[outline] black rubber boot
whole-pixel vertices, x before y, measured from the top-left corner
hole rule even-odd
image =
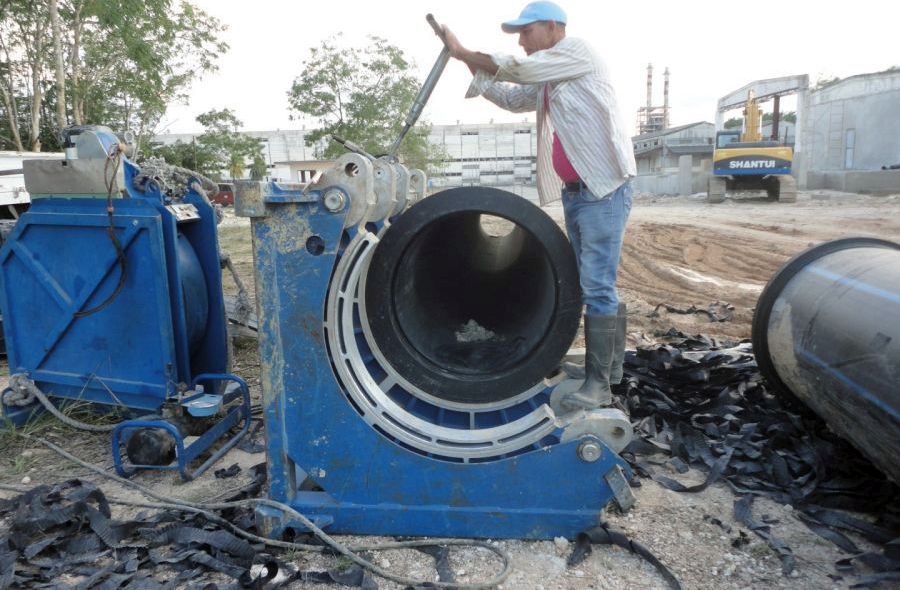
[[[610,373],[610,383],[613,385],[620,383],[623,377],[623,369],[625,346],[625,340],[627,329],[627,308],[625,303],[620,303],[618,308],[616,328],[616,337]],[[585,370],[583,362],[579,363],[567,361],[562,363],[561,368],[570,378],[577,379],[585,379]]]
[[[560,405],[565,409],[570,410],[584,409],[589,410],[611,405],[612,397],[610,386],[610,369],[615,341],[617,316],[593,316],[585,315],[586,360],[585,365],[585,378],[580,386],[562,394],[559,400]],[[568,389],[566,381],[557,388]]]
[[[610,372],[610,384],[613,385],[619,384],[623,378],[623,367],[625,351],[625,344],[627,328],[627,308],[625,303],[620,303],[618,307],[614,346]]]

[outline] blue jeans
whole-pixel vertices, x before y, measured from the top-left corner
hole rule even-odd
[[[630,180],[608,195],[598,198],[585,187],[576,192],[563,189],[562,199],[567,232],[575,253],[578,266],[583,300],[587,315],[617,315],[619,301],[616,286],[616,279],[625,227],[631,209],[633,190]]]

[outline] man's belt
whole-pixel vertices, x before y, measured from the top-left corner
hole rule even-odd
[[[570,182],[565,182],[565,190],[568,192],[579,192],[583,189],[587,189],[587,185],[583,181],[579,179],[578,181]]]

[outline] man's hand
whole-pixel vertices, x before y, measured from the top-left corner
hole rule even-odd
[[[442,38],[451,56],[465,63],[469,68],[473,75],[479,69],[487,71],[491,75],[496,74],[498,68],[489,55],[471,51],[462,46],[455,34],[444,24],[442,27],[443,34]]]
[[[451,56],[457,59],[461,59],[463,55],[466,51],[454,33],[445,25],[442,26],[443,34],[443,40]]]

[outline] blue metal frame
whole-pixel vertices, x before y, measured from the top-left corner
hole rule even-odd
[[[270,498],[289,505],[332,533],[549,539],[559,536],[570,538],[599,522],[602,510],[615,495],[605,477],[620,468],[630,477],[628,465],[602,442],[602,457],[594,463],[579,460],[577,449],[583,438],[559,444],[559,431],[540,448],[480,462],[454,462],[426,455],[400,444],[364,423],[336,378],[328,350],[324,322],[326,299],[333,270],[350,235],[343,228],[343,213],[329,213],[319,202],[324,191],[287,193],[269,185],[243,199],[239,189],[235,210],[252,218],[252,224],[260,333],[261,380],[267,445]],[[303,530],[302,524],[269,507],[257,510],[258,527],[266,534],[277,538],[290,529]],[[318,236],[326,246],[323,253],[313,254],[303,246],[311,236]],[[303,480],[317,484],[323,491],[301,491]]]
[[[192,389],[202,382],[223,382],[230,381],[238,383],[242,397],[241,403],[228,411],[225,416],[190,445],[185,446],[183,437],[176,426],[164,420],[130,420],[118,424],[112,433],[111,448],[115,470],[120,476],[128,477],[140,470],[177,470],[184,481],[190,481],[203,473],[239,442],[248,431],[251,420],[251,410],[249,388],[244,380],[232,374],[203,374],[197,376],[192,383]],[[132,464],[126,465],[122,458],[121,447],[127,438],[123,436],[131,429],[155,428],[167,431],[174,438],[176,450],[176,460],[168,465],[152,465]],[[194,470],[188,470],[189,465],[196,460],[240,420],[244,421],[239,431]]]
[[[208,200],[191,188],[181,201],[174,201],[153,184],[138,192],[133,183],[139,167],[124,159],[126,197],[114,197],[113,225],[126,255],[126,280],[124,289],[105,310],[82,318],[75,313],[98,305],[113,291],[120,277],[116,253],[107,235],[106,195],[38,198],[17,224],[0,251],[0,305],[11,373],[25,373],[52,398],[81,400],[149,413],[178,394],[180,387],[202,373],[222,374],[227,368],[227,328],[222,291],[215,213]],[[180,223],[166,206],[175,202],[192,204],[200,219]],[[34,409],[2,408],[4,416],[23,422]],[[205,282],[205,302],[186,294],[185,285],[197,285]],[[118,140],[99,131],[100,141],[112,145]],[[190,346],[190,330],[202,335]]]

